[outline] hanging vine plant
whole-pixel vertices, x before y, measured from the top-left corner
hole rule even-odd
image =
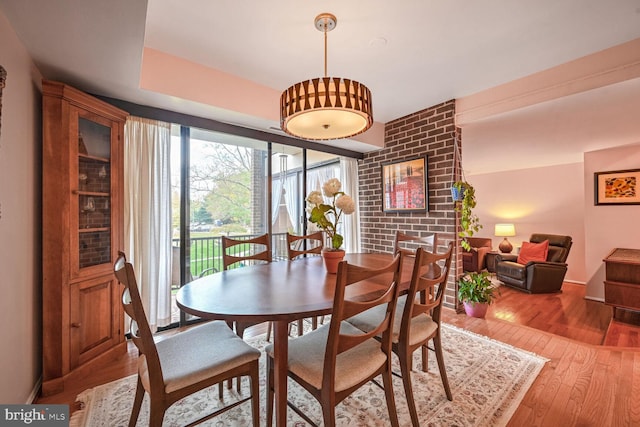
[[[475,195],[475,190],[472,185],[465,181],[455,181],[452,188],[456,188],[462,195],[462,199],[456,202],[455,210],[461,214],[460,221],[460,226],[461,230],[457,234],[462,238],[461,245],[465,250],[471,250],[471,247],[467,240],[468,237],[471,237],[482,228],[478,217],[473,212],[474,207],[475,209],[477,203]]]
[[[465,180],[464,175],[464,171],[461,171],[462,180],[454,181],[451,188],[452,198],[455,203],[455,211],[461,213],[460,222],[460,230],[457,235],[462,238],[461,242],[461,246],[465,249],[469,251],[471,247],[466,238],[474,236],[482,227],[477,216],[472,212],[477,204],[474,187]],[[457,136],[454,136],[454,180],[455,178],[455,172],[458,168],[459,148]]]

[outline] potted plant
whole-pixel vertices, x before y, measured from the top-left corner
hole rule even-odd
[[[355,201],[341,190],[341,182],[336,178],[332,178],[323,184],[323,191],[311,191],[306,199],[309,205],[309,221],[315,224],[326,233],[327,237],[331,244],[329,248],[323,249],[323,256],[325,261],[325,265],[329,273],[336,273],[338,264],[344,256],[345,251],[341,249],[343,241],[343,236],[338,233],[338,224],[342,214],[349,215],[355,211]],[[325,197],[330,198],[329,203],[325,203]]]
[[[467,315],[473,317],[484,318],[489,305],[490,305],[495,297],[495,293],[499,293],[498,288],[494,288],[490,278],[490,273],[485,271],[481,272],[470,272],[461,277],[458,281],[458,298],[463,304]]]
[[[452,190],[452,197],[455,191],[458,194],[460,199],[456,201],[454,196],[454,201],[456,202],[455,211],[461,213],[460,224],[461,229],[458,234],[462,239],[461,246],[467,250],[471,250],[471,247],[466,239],[472,236],[483,227],[479,222],[479,218],[472,212],[476,205],[475,190],[472,185],[465,181],[457,181],[453,183]]]

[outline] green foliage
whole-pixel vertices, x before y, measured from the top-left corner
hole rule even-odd
[[[250,224],[252,208],[251,205],[251,192],[250,187],[251,175],[249,171],[241,171],[233,175],[222,177],[213,177],[215,184],[214,189],[206,195],[205,201],[207,209],[215,219],[219,219],[225,222],[233,222],[245,225]]]
[[[210,221],[198,219],[204,209],[207,213],[207,218],[218,219],[226,223],[235,223],[245,228],[251,223],[252,206],[251,201],[251,187],[252,167],[254,151],[252,148],[219,143],[193,140],[192,145],[192,151],[189,188],[190,186],[191,222],[211,223]],[[180,212],[180,197],[179,188],[176,184],[173,188],[172,199],[172,216],[174,229],[179,226]]]
[[[337,213],[337,209],[333,206],[325,204],[321,204],[314,207],[313,208],[309,217],[309,221],[318,225],[318,227],[326,231],[331,238],[332,242],[332,248],[339,249],[343,243],[343,236],[337,233],[337,222],[340,217],[340,213]],[[325,214],[330,213],[335,219],[335,224],[331,221],[328,218]]]
[[[333,212],[334,210],[332,206],[325,204],[321,204],[314,207],[311,212],[309,219],[312,222],[317,224],[320,228],[325,229],[330,229],[335,231],[335,227],[333,223],[324,215],[328,212]]]
[[[491,303],[495,297],[495,293],[499,293],[499,288],[494,288],[488,272],[484,271],[479,273],[474,272],[468,273],[460,278],[458,281],[458,297],[460,301],[465,302],[484,303],[491,304]]]
[[[461,229],[458,234],[462,239],[461,246],[467,250],[471,250],[471,247],[465,238],[471,237],[482,228],[478,217],[473,212],[473,210],[476,206],[475,190],[473,186],[465,181],[456,181],[453,185],[454,188],[463,193],[463,200],[456,202],[455,210],[461,213],[460,224]]]
[[[200,206],[199,209],[197,209],[193,212],[191,220],[196,223],[207,224],[212,224],[213,222],[213,216],[208,212],[204,206]]]

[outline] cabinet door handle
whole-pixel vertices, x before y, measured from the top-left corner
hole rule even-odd
[[[81,327],[81,323],[74,322],[70,325],[74,328],[79,328]]]

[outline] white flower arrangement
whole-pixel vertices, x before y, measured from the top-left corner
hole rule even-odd
[[[331,240],[332,249],[337,250],[342,246],[343,240],[343,236],[337,232],[337,227],[342,214],[348,215],[355,212],[355,201],[341,190],[341,182],[336,178],[332,178],[323,184],[323,192],[314,191],[310,192],[306,199],[309,205],[309,220],[327,233],[327,235]],[[323,193],[326,197],[331,198],[331,204],[324,204]]]

